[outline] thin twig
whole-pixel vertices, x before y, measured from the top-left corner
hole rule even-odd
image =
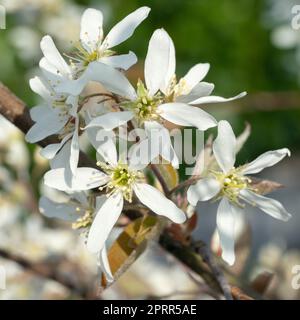
[[[195,183],[201,178],[198,177],[193,177],[189,179],[182,182],[175,187],[169,191],[169,195],[170,195],[177,192],[178,191]]]
[[[88,100],[95,97],[99,97],[101,96],[109,98],[111,100],[117,101],[116,97],[114,95],[107,93],[93,93],[95,94],[91,94],[84,97],[80,105],[84,105],[84,104],[89,101]]]
[[[169,197],[170,191],[169,193],[169,189],[165,181],[160,172],[155,164],[149,164],[150,168],[160,183],[164,192],[167,197]]]
[[[218,281],[221,287],[225,297],[228,300],[233,300],[233,298],[231,292],[231,288],[227,281],[225,276],[224,274],[218,265],[215,261],[210,250],[208,248],[204,242],[198,241],[198,242],[194,244],[197,251],[200,253],[204,260],[209,266],[215,277]]]

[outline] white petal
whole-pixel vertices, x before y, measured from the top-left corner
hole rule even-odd
[[[43,75],[47,82],[47,84],[51,90],[55,95],[55,91],[57,86],[58,85],[65,81],[69,81],[69,76],[63,75],[59,72],[57,68],[52,65],[46,58],[42,58],[39,63],[39,66],[41,70]],[[52,100],[56,99],[53,95]],[[62,93],[58,91],[58,94],[56,94],[58,96],[59,93]]]
[[[236,96],[229,98],[225,98],[218,96],[212,96],[202,97],[191,102],[189,103],[196,105],[203,104],[216,103],[227,102],[235,100],[243,97],[247,94],[246,92],[242,92]]]
[[[56,67],[59,72],[63,75],[71,74],[70,73],[70,69],[69,67],[57,49],[52,39],[49,35],[47,35],[42,38],[40,45],[42,51],[45,57],[52,65]]]
[[[57,68],[52,64],[44,57],[43,56],[39,62],[39,66],[42,70],[42,73],[44,70],[51,74],[51,76],[55,76],[55,78],[56,80],[61,79],[61,75],[57,74]],[[48,80],[50,79],[46,76],[47,74],[48,73],[44,74],[46,79]]]
[[[76,117],[75,124],[75,130],[74,130],[72,139],[71,143],[70,156],[70,160],[69,158],[71,172],[75,175],[78,164],[79,158],[79,137],[78,133],[79,127],[79,119],[80,118]]]
[[[217,215],[217,229],[220,240],[222,251],[222,257],[229,265],[233,265],[235,261],[234,245],[235,233],[235,222],[242,209],[232,205],[227,199],[228,198],[223,198],[220,203],[218,208]]]
[[[34,143],[43,139],[53,134],[55,134],[59,132],[64,126],[67,120],[63,121],[63,119],[60,119],[56,113],[52,112],[48,112],[46,117],[40,118],[38,122],[37,122],[30,128],[25,137],[26,141],[32,143]]]
[[[123,207],[123,196],[120,192],[112,195],[106,200],[97,213],[95,218],[91,226],[88,236],[87,242],[87,246],[88,250],[94,253],[98,252],[103,248],[108,237],[113,227],[117,221],[122,211]]]
[[[175,73],[175,52],[174,45],[172,40],[164,29],[157,29],[153,34],[149,42],[148,50],[147,55],[145,61],[145,81],[150,95],[155,94],[160,88],[164,93],[171,78]]]
[[[55,202],[46,197],[41,197],[39,203],[39,209],[41,213],[45,216],[49,218],[57,218],[68,221],[72,221],[72,222],[77,220],[79,216],[80,211],[79,213],[76,209],[79,207],[75,204],[71,203],[61,203]]]
[[[189,103],[201,97],[208,96],[211,94],[214,89],[214,84],[205,82],[201,82],[197,84],[188,94],[179,96],[176,97],[176,102]]]
[[[40,96],[46,101],[48,102],[52,100],[51,95],[51,90],[44,80],[41,78],[36,76],[36,77],[33,78],[29,80],[29,83],[31,90]]]
[[[287,210],[283,207],[281,203],[276,200],[257,194],[249,190],[244,189],[240,192],[240,196],[241,194],[243,200],[247,201],[250,205],[255,206],[256,206],[274,218],[277,219],[285,221],[289,220],[291,216],[291,214],[287,212]]]
[[[80,39],[82,44],[86,50],[90,52],[96,50],[98,45],[100,44],[103,36],[102,23],[103,25],[103,16],[101,11],[91,8],[85,10],[82,16],[81,20]]]
[[[215,196],[219,193],[221,187],[219,182],[216,179],[212,178],[204,178],[200,180],[195,184],[191,186],[190,186],[187,192],[187,198],[190,204],[194,205],[195,207],[198,201],[205,201],[209,200]]]
[[[157,189],[147,184],[139,183],[134,186],[134,191],[139,200],[146,206],[152,210],[156,214],[165,216],[171,220],[175,223],[182,223],[186,221],[186,216],[183,211],[176,206],[172,201],[168,199]]]
[[[71,144],[72,141],[69,139],[61,148],[52,159],[49,160],[51,170],[52,169],[56,169],[60,168],[64,169],[64,181],[65,183],[72,192],[72,186],[73,176],[74,176],[71,170],[70,165]]]
[[[97,207],[94,209],[98,211],[106,201],[107,200],[107,196],[103,194],[103,195],[96,197],[96,206]]]
[[[243,171],[244,174],[252,174],[260,172],[265,168],[270,167],[274,165],[280,161],[286,156],[290,156],[290,150],[286,148],[282,148],[277,150],[265,152],[253,161],[246,165],[244,170]]]
[[[155,121],[146,121],[144,125],[145,125],[145,129],[149,138],[150,145],[152,153],[150,159],[152,160],[159,155],[164,159],[171,163],[174,168],[179,168],[179,161],[171,142],[170,134],[168,130],[163,126],[159,123]],[[156,149],[159,152],[155,152]]]
[[[108,259],[106,245],[104,245],[102,249],[99,253],[98,260],[98,264],[100,268],[104,274],[107,282],[109,283],[113,282],[114,279],[112,274]]]
[[[116,165],[118,161],[117,152],[115,144],[115,135],[113,131],[100,130],[96,128],[91,128],[86,130],[89,138],[89,140],[98,153],[104,160],[104,161],[109,163],[112,165]]]
[[[42,149],[41,148],[40,155],[47,159],[53,159],[58,152],[68,140],[72,137],[72,133],[63,138],[59,143],[51,144],[48,145]]]
[[[188,88],[192,89],[201,81],[202,81],[207,74],[210,68],[210,64],[208,63],[199,63],[191,68],[188,72],[183,78]]]
[[[136,170],[140,170],[144,169],[147,165],[159,156],[173,165],[174,169],[179,167],[179,161],[171,142],[169,131],[156,121],[145,121],[144,125],[145,127],[146,137],[140,137],[140,141],[131,146],[129,150],[129,163],[130,167]]]
[[[71,193],[71,198],[79,202],[82,206],[86,208],[87,207],[89,206],[89,200],[87,196],[86,192],[82,191],[84,192],[79,192]]]
[[[128,152],[129,158],[129,165],[132,170],[142,170],[158,155],[156,154],[152,154],[151,151],[150,140],[147,138],[136,143],[131,146]]]
[[[69,111],[69,114],[73,116],[75,119],[77,116],[79,104],[79,97],[77,96],[73,96],[69,95],[66,100],[65,104],[69,107],[71,107]]]
[[[236,138],[233,131],[231,125],[226,121],[223,120],[218,123],[218,135],[213,144],[213,149],[214,155],[219,165],[223,172],[227,172],[233,168],[235,163],[236,155]]]
[[[133,12],[127,16],[113,27],[107,35],[103,43],[106,47],[107,48],[111,48],[123,42],[128,39],[132,35],[139,24],[145,19],[146,19],[150,11],[150,8],[146,7],[141,7]]]
[[[210,115],[204,111],[199,108],[195,107],[182,103],[167,103],[159,106],[158,109],[161,113],[160,114],[161,117],[175,124],[182,126],[192,126],[202,131],[206,130],[217,125],[217,121]]]
[[[51,169],[63,168],[67,168],[70,170],[69,164],[71,144],[71,140],[67,140],[63,145],[58,151],[52,159],[50,159],[50,165]],[[51,148],[47,154],[47,155],[51,156],[51,151],[55,152],[57,150],[51,150]],[[72,136],[72,132],[69,136],[70,139]]]
[[[69,94],[76,96],[80,94],[86,85],[89,81],[93,81],[100,82],[107,90],[120,95],[131,100],[135,99],[136,95],[135,91],[133,87],[125,76],[121,72],[110,66],[100,62],[95,61],[89,64],[83,74],[79,79],[75,80],[71,80],[62,82],[61,84],[57,85],[56,90]]]
[[[132,65],[136,64],[137,60],[137,58],[135,54],[131,51],[128,54],[116,55],[111,56],[107,57],[100,58],[99,61],[105,64],[107,64],[115,68],[119,68],[124,70],[128,70]]]
[[[46,105],[40,105],[33,107],[29,109],[31,119],[35,122],[38,122],[41,118],[46,117],[48,113],[53,113],[53,111]]]
[[[47,172],[44,177],[44,182],[47,186],[63,191],[72,191],[87,190],[95,188],[100,186],[106,183],[108,179],[107,175],[96,169],[84,167],[77,168],[76,175],[72,178],[71,186],[67,183],[65,175],[66,172],[64,168],[53,169]]]
[[[123,111],[119,112],[113,112],[102,115],[95,118],[85,127],[85,129],[95,127],[101,127],[105,130],[112,130],[126,123],[133,118],[134,114],[130,111]]]

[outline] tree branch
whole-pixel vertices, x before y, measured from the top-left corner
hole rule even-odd
[[[206,244],[201,241],[198,241],[195,245],[195,249],[200,253],[204,260],[210,267],[211,270],[221,287],[224,295],[227,300],[233,300],[231,289],[226,278],[224,274],[218,265],[215,261],[209,248],[207,248]]]

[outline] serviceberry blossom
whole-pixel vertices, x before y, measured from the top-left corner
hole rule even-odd
[[[127,161],[121,159],[117,160],[117,152],[115,152],[115,156],[110,159],[108,163],[97,162],[102,171],[96,169],[84,167],[78,168],[76,174],[73,178],[71,186],[65,182],[65,173],[63,168],[53,169],[49,171],[45,174],[44,181],[47,186],[63,191],[83,191],[98,188],[106,193],[107,199],[96,214],[88,235],[87,246],[90,251],[96,253],[101,251],[110,232],[121,214],[124,204],[124,200],[132,203],[134,194],[142,204],[146,206],[156,214],[165,216],[176,223],[182,223],[186,220],[186,216],[183,211],[176,206],[172,201],[168,199],[157,189],[145,183],[145,176],[143,172],[135,169],[134,165],[130,164],[130,159]]]
[[[75,192],[67,195],[63,201],[55,201],[45,196],[41,196],[39,203],[39,211],[46,217],[60,219],[65,221],[72,222],[72,228],[78,230],[83,230],[85,233],[91,226],[96,213],[100,210],[106,199],[104,195],[96,197],[89,195],[84,192]],[[98,254],[98,264],[101,270],[105,275],[108,282],[112,282],[113,278],[107,256],[106,246],[105,244]]]
[[[59,74],[68,75],[69,79],[77,79],[89,64],[96,61],[109,66],[126,70],[137,62],[137,58],[133,52],[129,52],[128,54],[118,55],[111,49],[128,39],[134,32],[136,28],[149,14],[151,8],[145,7],[141,7],[127,16],[113,27],[105,38],[102,26],[103,20],[102,11],[90,8],[84,11],[81,19],[80,40],[74,44],[74,52],[66,55],[69,58],[70,66],[68,66],[61,55],[55,52],[55,57],[53,57],[53,49],[55,46],[50,36],[45,36],[41,44],[42,50],[45,58],[41,62],[41,67],[49,71],[55,69]]]
[[[60,150],[64,150],[63,155],[66,157],[58,164],[69,168],[72,174],[74,174],[78,164],[79,152],[79,137],[82,132],[81,128],[85,126],[86,121],[89,111],[85,106],[84,101],[84,96],[76,95],[71,95],[59,92],[53,87],[53,83],[57,81],[55,77],[63,77],[61,72],[57,75],[50,72],[45,72],[45,76],[37,77],[30,80],[30,88],[43,99],[42,103],[30,109],[30,113],[31,117],[35,123],[30,129],[26,135],[26,140],[32,144],[54,134],[58,136],[59,142],[47,145],[41,152],[42,156],[52,161],[53,166],[57,167],[58,163],[55,159]],[[105,83],[111,92],[127,96],[126,86],[127,80],[122,73],[108,66],[103,66],[101,75],[106,78]],[[53,47],[53,57],[58,57],[56,49]]]
[[[242,97],[246,94],[242,93],[235,97],[227,99],[216,96],[209,96],[215,85],[202,81],[209,69],[209,63],[198,64],[189,70],[186,76],[176,82],[175,69],[175,50],[173,42],[165,30],[159,28],[153,34],[150,40],[147,55],[145,61],[144,73],[146,86],[141,80],[138,81],[136,91],[128,89],[128,96],[132,96],[130,100],[124,100],[120,102],[120,106],[124,113],[119,115],[122,121],[133,120],[137,127],[145,127],[148,138],[135,146],[134,153],[143,153],[145,158],[148,154],[148,158],[144,160],[147,163],[160,155],[168,161],[172,163],[174,167],[178,167],[178,160],[171,144],[170,137],[163,125],[166,120],[180,126],[191,126],[195,127],[199,130],[204,131],[217,125],[217,121],[209,114],[197,107],[189,105],[190,103],[199,104],[230,101]],[[111,119],[116,119],[116,114],[112,113],[101,117],[97,117],[90,122],[87,127],[101,127],[111,131],[116,123]],[[145,153],[149,145],[156,145],[160,146],[156,148],[151,148],[151,152]],[[91,69],[90,80],[95,80],[97,77]],[[150,133],[153,129],[160,133],[152,136]]]
[[[67,163],[69,163],[71,170],[74,171],[77,166],[79,154],[78,136],[79,134],[79,125],[80,119],[78,115],[78,97],[70,96],[60,93],[56,93],[46,79],[42,77],[36,77],[30,80],[31,89],[36,93],[41,96],[44,101],[39,105],[30,109],[30,114],[35,123],[27,133],[25,138],[29,142],[34,143],[54,134],[57,134],[60,141],[59,143],[51,144],[42,149],[41,154],[48,159],[53,159],[62,147],[66,144],[69,146],[70,150]]]
[[[126,70],[138,61],[135,54],[131,50],[128,54],[118,55],[111,49],[128,39],[134,32],[136,28],[142,21],[146,19],[151,9],[147,7],[141,7],[127,16],[113,27],[108,34],[104,37],[103,27],[102,29],[103,16],[101,11],[89,8],[84,13],[81,20],[80,41],[76,47],[77,53],[70,57],[71,63],[74,68],[74,72],[78,74],[91,62],[98,61],[112,66],[116,68],[120,68]]]
[[[220,200],[217,215],[217,229],[221,243],[223,259],[231,265],[235,262],[234,245],[235,224],[247,204],[255,206],[275,218],[286,221],[291,216],[279,202],[259,194],[248,175],[257,173],[277,163],[291,152],[286,148],[267,152],[246,165],[235,167],[236,154],[246,137],[242,137],[242,142],[237,140],[229,123],[223,120],[219,122],[212,116],[197,106],[204,104],[226,102],[243,97],[245,92],[229,98],[212,95],[214,84],[203,81],[210,68],[209,63],[197,63],[181,79],[176,77],[176,64],[174,43],[164,28],[155,30],[150,39],[144,66],[144,82],[138,78],[136,89],[126,77],[125,71],[137,61],[134,52],[118,55],[112,49],[130,37],[141,22],[148,16],[150,9],[143,6],[130,14],[112,28],[105,37],[102,27],[103,17],[101,11],[89,8],[82,15],[79,40],[74,44],[75,50],[67,55],[68,63],[62,56],[49,35],[43,37],[40,44],[43,56],[39,63],[41,75],[30,80],[30,88],[43,100],[29,111],[34,123],[26,135],[26,140],[34,143],[53,135],[57,138],[56,142],[48,145],[41,150],[41,155],[50,160],[50,169],[44,176],[45,185],[65,193],[64,202],[55,201],[42,196],[39,203],[41,213],[48,218],[59,218],[71,222],[74,228],[84,232],[88,250],[98,255],[98,263],[108,283],[114,280],[107,253],[107,241],[125,206],[129,203],[138,211],[140,207],[178,224],[184,223],[188,217],[182,209],[188,212],[195,207],[198,201]],[[179,168],[179,160],[172,145],[168,122],[176,126],[193,127],[202,132],[218,125],[218,135],[213,144],[213,156],[209,146],[203,151],[218,169],[204,163],[201,179],[191,186],[185,194],[181,192],[187,184],[178,185],[175,168]],[[80,146],[85,135],[88,147],[92,147],[97,162],[95,168],[78,166]],[[119,127],[119,148],[123,139],[131,142],[121,151],[117,152],[115,136]],[[148,183],[154,177],[159,181],[164,193]],[[168,166],[156,166],[154,160],[167,160]],[[125,131],[130,133],[125,138],[120,134]],[[144,210],[140,212],[145,218],[149,214]]]
[[[190,187],[187,193],[187,198],[191,205],[196,206],[198,201],[206,201],[212,199],[221,200],[217,213],[217,229],[219,236],[222,249],[222,257],[228,264],[232,265],[235,261],[234,246],[234,238],[235,222],[242,213],[246,204],[257,207],[274,218],[280,220],[287,221],[291,216],[279,202],[273,199],[260,195],[251,185],[251,179],[247,175],[261,172],[263,169],[274,165],[286,156],[290,156],[290,151],[286,148],[266,152],[253,161],[243,166],[234,167],[236,156],[236,138],[229,123],[223,120],[218,123],[218,135],[213,144],[213,153],[221,171],[210,170],[209,174]]]
[[[39,206],[40,212],[45,216],[49,218],[56,218],[71,222],[74,229],[86,228],[91,224],[93,217],[93,212],[95,207],[94,198],[89,196],[84,192],[75,192],[68,195],[64,197],[63,201],[55,201],[45,196],[40,197]]]

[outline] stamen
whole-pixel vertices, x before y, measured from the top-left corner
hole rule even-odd
[[[141,80],[139,80],[137,86],[137,93],[138,97],[135,101],[125,102],[122,106],[130,110],[133,110],[136,116],[137,121],[141,124],[145,121],[154,120],[159,120],[160,116],[157,109],[159,105],[163,102],[161,94],[159,93],[154,96],[150,96],[148,91],[145,87]]]
[[[127,164],[118,163],[118,166],[112,166],[102,162],[98,161],[97,164],[110,178],[109,182],[105,186],[101,186],[99,189],[101,191],[106,188],[107,196],[109,196],[117,192],[122,192],[124,199],[128,201],[128,202],[132,202],[133,189],[134,183],[139,182],[137,181],[142,181],[144,177],[142,172],[136,171],[130,169]]]
[[[236,205],[243,208],[244,204],[240,203],[240,191],[244,189],[251,189],[250,187],[251,179],[250,179],[242,174],[240,168],[234,168],[228,172],[230,173],[225,173],[212,170],[209,170],[215,178],[219,181],[222,186],[218,199],[224,196],[230,201]]]

